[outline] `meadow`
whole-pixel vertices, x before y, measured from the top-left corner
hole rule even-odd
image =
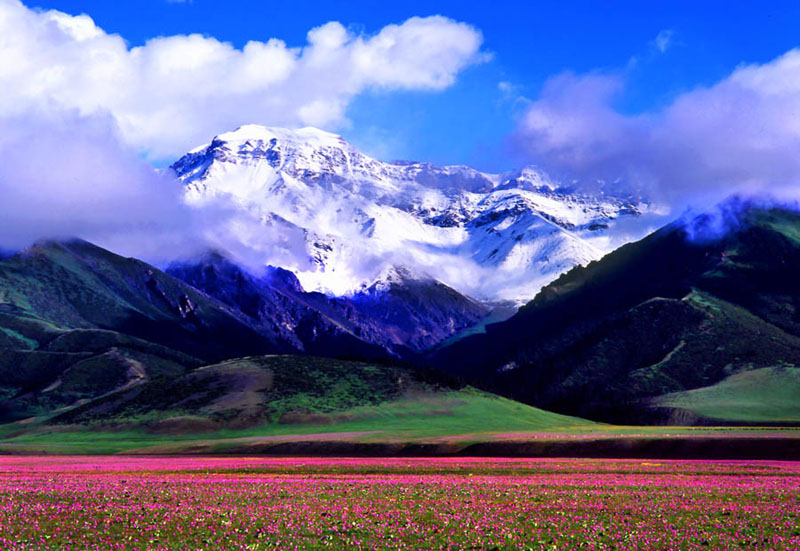
[[[369,459],[317,458],[41,457],[0,457],[0,548],[16,550],[59,549],[659,549],[800,549],[800,464],[791,462],[646,461],[566,459],[391,458]]]

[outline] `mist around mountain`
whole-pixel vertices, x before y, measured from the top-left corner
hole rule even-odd
[[[417,437],[485,430],[593,426],[590,422],[538,410],[469,387],[439,372],[414,368],[408,365],[425,347],[485,314],[486,308],[433,280],[410,280],[401,271],[350,300],[305,292],[290,272],[272,267],[257,277],[217,253],[209,253],[200,264],[173,264],[167,273],[136,259],[122,257],[82,240],[43,242],[0,261],[0,434],[6,443],[32,438],[61,443],[62,435],[133,434],[151,444],[166,435],[184,438],[220,437],[230,431],[256,430],[258,434],[313,430],[319,426],[352,426],[362,431],[411,432]],[[81,452],[96,448],[80,445]]]
[[[389,357],[404,359],[424,351],[457,332],[472,326],[488,315],[489,308],[430,278],[417,279],[407,271],[393,270],[381,281],[350,296],[338,297],[316,292],[306,292],[295,275],[288,270],[269,266],[255,276],[219,253],[210,253],[191,263],[175,263],[168,267],[167,273],[191,285],[243,313],[254,323],[305,353],[326,356],[343,355],[362,358]]]
[[[299,376],[318,357],[366,360],[390,378],[434,379],[433,393],[453,391],[466,383],[555,413],[617,423],[724,424],[792,424],[798,421],[796,395],[800,357],[800,282],[800,213],[788,208],[731,201],[717,213],[684,218],[585,267],[576,267],[556,280],[508,320],[495,323],[487,307],[434,280],[420,279],[398,269],[379,282],[345,298],[305,291],[294,273],[270,266],[257,274],[214,252],[192,263],[175,263],[165,271],[78,240],[44,242],[0,261],[0,421],[54,418],[92,424],[116,408],[127,423],[178,423],[176,430],[236,426],[236,410],[211,415],[207,402],[221,391],[237,394],[238,381],[250,380],[252,362],[226,364],[237,358],[280,354],[289,359],[282,371],[298,369],[294,392],[304,395],[321,382]],[[259,376],[245,386],[255,393],[248,423],[267,422],[273,414],[262,407],[273,399],[260,390]],[[318,409],[299,400],[272,420],[299,418]],[[358,386],[352,407],[372,404],[373,384]],[[348,364],[323,363],[325,377],[343,378]],[[185,415],[207,419],[199,423],[167,420]],[[150,402],[162,404],[163,414],[147,413]],[[218,366],[198,379],[201,367],[221,362]],[[395,389],[392,400],[406,393]]]
[[[0,422],[45,415],[115,392],[135,388],[151,380],[181,376],[202,365],[234,358],[272,354],[310,355],[384,362],[407,362],[455,332],[479,322],[488,312],[486,307],[433,280],[414,280],[399,272],[382,284],[347,299],[305,292],[291,272],[276,268],[265,269],[258,277],[214,252],[195,265],[175,264],[165,272],[136,259],[125,258],[81,240],[43,242],[0,261]]]
[[[228,251],[238,262],[254,266],[274,265],[294,272],[304,289],[340,296],[353,294],[381,280],[398,268],[419,279],[429,277],[479,301],[522,303],[532,298],[539,288],[573,266],[595,260],[642,229],[634,223],[641,215],[656,213],[658,209],[639,194],[620,185],[583,186],[554,181],[533,166],[502,174],[487,174],[465,166],[436,166],[428,163],[379,161],[362,153],[339,136],[311,128],[291,130],[250,125],[215,137],[209,144],[196,148],[171,166],[184,188],[186,201],[198,214],[222,212],[221,219],[205,236],[213,248]]]

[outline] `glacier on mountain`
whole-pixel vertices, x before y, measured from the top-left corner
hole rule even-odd
[[[653,208],[645,201],[622,194],[588,194],[554,181],[533,167],[503,174],[487,174],[465,166],[440,166],[415,162],[383,162],[365,155],[338,135],[311,128],[292,130],[249,125],[220,135],[176,161],[171,167],[184,185],[186,202],[196,208],[223,208],[230,214],[223,228],[215,228],[207,238],[217,247],[255,264],[280,266],[294,272],[305,289],[341,296],[361,292],[401,270],[433,278],[463,293],[483,301],[509,301],[519,304],[531,299],[542,286],[570,268],[599,258],[624,240],[616,229],[619,221],[634,218]]]

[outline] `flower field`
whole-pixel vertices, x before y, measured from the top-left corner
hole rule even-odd
[[[26,550],[47,549],[501,549],[800,549],[800,464],[775,462],[633,461],[618,460],[422,459],[238,458],[0,457],[0,549]]]

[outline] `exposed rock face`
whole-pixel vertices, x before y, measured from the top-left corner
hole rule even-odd
[[[380,355],[383,350],[394,356],[405,356],[412,352],[421,352],[460,330],[476,323],[488,313],[488,308],[433,279],[414,279],[408,272],[395,270],[382,281],[349,297],[332,297],[316,292],[306,292],[292,272],[269,266],[260,277],[254,276],[217,253],[211,253],[193,263],[175,264],[168,269],[169,273],[244,313],[270,333],[274,333],[304,352],[318,354]]]

